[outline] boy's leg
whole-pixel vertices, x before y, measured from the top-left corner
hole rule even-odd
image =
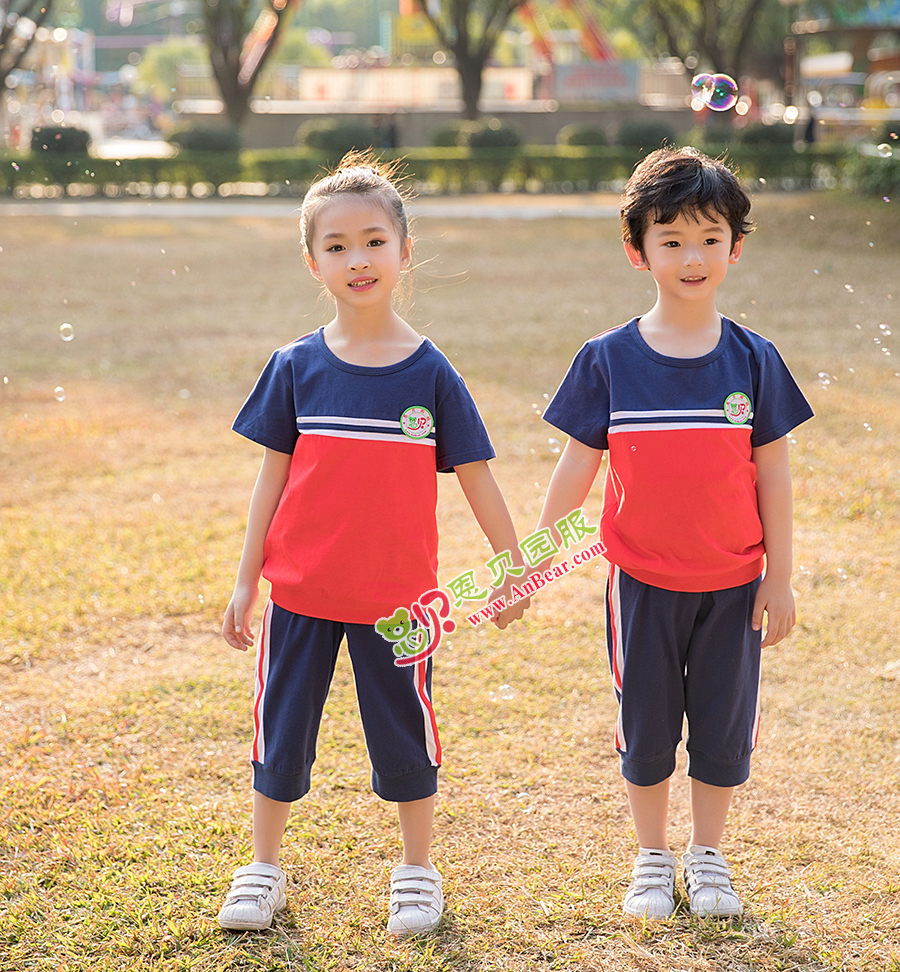
[[[685,881],[692,913],[701,917],[727,917],[740,915],[743,907],[731,884],[729,866],[719,850],[735,786],[746,781],[759,723],[760,632],[753,632],[751,622],[752,609],[759,580],[746,585],[706,594],[698,616],[687,662],[686,709],[689,727],[688,747],[691,784],[692,835],[690,845],[683,857]]]
[[[612,566],[607,587],[607,643],[614,686],[619,703],[616,743],[640,847],[633,870],[633,879],[622,904],[626,914],[641,918],[668,918],[674,911],[675,856],[669,848],[667,834],[669,779],[675,767],[675,751],[681,736],[684,708],[684,658],[689,641],[694,609],[692,596],[660,589],[641,583]]]
[[[693,778],[690,782],[692,828],[690,844],[718,848],[723,834],[735,787],[722,787],[710,785]]]
[[[669,779],[653,786],[639,786],[626,780],[626,788],[637,837],[641,847],[669,851],[667,835],[667,823],[669,799]]]

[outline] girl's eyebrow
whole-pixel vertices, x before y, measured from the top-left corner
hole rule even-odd
[[[387,233],[388,231],[385,227],[377,226],[362,229],[362,234],[365,235],[376,233]],[[323,241],[335,238],[342,238],[346,236],[346,233],[339,231],[333,231],[323,235]]]

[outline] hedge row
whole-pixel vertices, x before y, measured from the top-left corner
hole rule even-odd
[[[60,187],[56,193],[117,195],[156,186],[209,187],[202,194],[250,191],[289,195],[300,194],[335,161],[323,153],[302,149],[202,153],[185,151],[170,159],[146,158],[117,160],[70,157],[46,153],[24,156],[0,155],[0,192],[39,195],[41,186]],[[528,191],[556,190],[573,191],[619,188],[644,151],[625,147],[528,146],[508,149],[422,148],[381,154],[403,160],[407,177],[425,191],[453,193],[483,190]],[[744,179],[767,183],[772,188],[830,188],[840,185],[882,195],[900,192],[900,158],[863,157],[853,149],[796,151],[790,146],[736,146],[710,145],[702,147],[712,155],[726,154]]]

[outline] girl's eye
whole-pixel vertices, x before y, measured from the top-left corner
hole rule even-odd
[[[384,245],[385,241],[380,239],[370,240],[367,245],[371,247],[376,247]]]
[[[345,248],[340,244],[335,244],[330,247],[328,247],[326,252],[331,252],[333,253],[340,252]]]

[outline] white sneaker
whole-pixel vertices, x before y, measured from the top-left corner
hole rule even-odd
[[[625,913],[634,917],[652,919],[663,919],[671,917],[675,909],[674,890],[676,860],[672,851],[646,848],[640,848],[633,870],[633,880],[625,896],[623,907]]]
[[[434,930],[439,924],[443,910],[442,878],[438,871],[415,865],[399,865],[392,870],[391,878],[390,913],[387,926],[388,933],[395,936],[406,936],[426,933]]]
[[[691,913],[699,917],[714,917],[718,918],[738,916],[742,913],[742,905],[731,884],[729,867],[725,859],[717,849],[701,845],[691,845],[683,856],[684,879],[690,902]]]
[[[264,862],[256,862],[239,868],[234,872],[232,885],[218,916],[218,923],[222,928],[234,930],[263,930],[270,927],[275,913],[286,907],[285,874],[279,867]]]

